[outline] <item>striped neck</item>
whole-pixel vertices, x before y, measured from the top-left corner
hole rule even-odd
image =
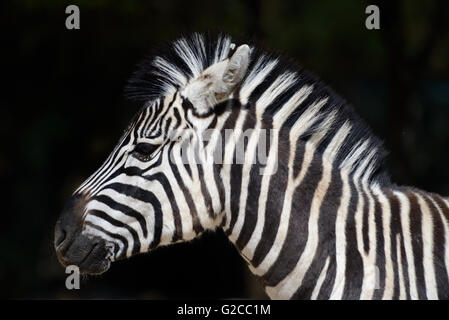
[[[248,264],[250,269],[263,283],[270,298],[294,299],[422,299],[447,298],[449,290],[448,276],[449,272],[449,201],[437,195],[410,188],[367,183],[360,174],[353,175],[333,165],[331,153],[318,153],[312,143],[314,137],[308,142],[297,144],[296,148],[290,149],[294,154],[287,163],[280,162],[277,172],[270,176],[255,176],[243,166],[234,170],[231,179],[230,203],[223,228]],[[337,137],[330,142],[326,151],[333,149],[338,141]]]

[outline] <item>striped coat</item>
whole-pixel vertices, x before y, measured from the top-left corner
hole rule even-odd
[[[105,272],[113,261],[177,242],[191,240],[207,230],[223,229],[271,298],[286,299],[449,299],[449,199],[413,188],[398,186],[391,182],[384,164],[385,152],[381,143],[347,103],[318,79],[299,67],[293,66],[284,59],[253,46],[232,44],[230,37],[193,35],[174,42],[150,60],[144,61],[131,80],[127,89],[130,97],[144,102],[114,150],[102,166],[74,192],[56,225],[55,247],[62,265],[77,264],[84,273],[96,274]]]

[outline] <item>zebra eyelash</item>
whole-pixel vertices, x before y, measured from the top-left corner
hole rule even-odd
[[[154,144],[143,142],[140,143],[137,143],[133,150],[132,155],[136,158],[141,161],[149,161],[157,150],[162,146],[158,144]]]

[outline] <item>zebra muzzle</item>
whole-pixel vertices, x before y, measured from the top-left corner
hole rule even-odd
[[[82,215],[86,202],[83,196],[78,195],[71,198],[66,205],[55,227],[55,232],[54,245],[59,262],[65,267],[72,265],[78,266],[81,274],[100,274],[108,270],[110,263],[110,250],[106,241],[98,237],[85,236],[82,232],[83,226],[82,219]]]

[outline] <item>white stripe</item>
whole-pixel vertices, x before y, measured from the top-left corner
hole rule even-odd
[[[316,124],[319,119],[319,112],[323,106],[328,102],[328,98],[324,98],[314,102],[312,105],[305,110],[290,129],[290,139],[294,144],[298,138],[314,125]],[[316,131],[320,137],[319,131],[326,133],[329,130],[333,123],[335,118],[335,110],[334,113],[330,113],[324,121],[318,122]]]
[[[157,102],[150,107],[148,107],[153,109],[152,111],[151,117],[146,120],[145,125],[143,129],[143,132],[145,136],[150,136],[154,133],[149,129],[153,126],[154,127],[157,122],[157,118],[162,114],[164,113],[165,108],[170,102],[173,98],[173,95],[168,95],[163,99],[161,98],[155,101]],[[160,108],[159,112],[157,109]]]
[[[199,164],[204,174],[213,173],[215,164],[213,150],[219,135],[221,135],[220,129],[226,119],[222,117],[217,121],[216,127],[212,129],[212,135],[208,137],[209,143],[208,148],[204,147],[207,141],[206,136],[211,133],[211,131],[206,130],[214,119],[214,117],[210,115],[209,119],[202,119],[196,127],[194,146],[197,147],[196,158],[192,158],[190,162],[196,168],[192,168],[192,174],[195,170],[197,176],[193,175],[194,179],[200,180],[198,165]],[[203,182],[205,185],[205,189],[209,192],[212,208],[207,207],[206,215],[220,213],[221,208],[220,199],[218,188],[213,177],[203,177]]]
[[[228,111],[218,118],[216,125],[213,130],[206,149],[205,156],[206,158],[204,163],[203,161],[204,172],[214,172],[214,166],[219,163],[223,160],[222,156],[223,150],[221,150],[224,137],[222,135],[222,130],[228,118],[232,112]],[[223,211],[224,207],[224,203],[220,203],[220,196],[215,178],[207,178],[207,176],[204,180],[211,197],[213,209],[214,213],[218,215]],[[219,159],[215,159],[215,153],[218,148],[221,151]],[[220,159],[220,162],[215,161]]]
[[[398,265],[399,281],[399,293],[400,291],[399,298],[400,300],[404,300],[407,298],[405,288],[405,284],[403,271],[402,264],[401,241],[401,237],[400,234],[397,234],[396,241],[397,261]]]
[[[255,66],[253,67],[243,84],[239,94],[242,105],[246,105],[251,94],[258,85],[263,82],[275,66],[277,65],[278,61],[276,60],[267,61],[267,57],[261,56]]]
[[[101,191],[98,195],[104,195],[109,197],[118,203],[129,207],[140,213],[145,220],[148,221],[148,213],[152,211],[153,208],[151,204],[143,202],[137,199],[119,193],[112,189],[106,188]],[[148,239],[143,236],[143,230],[138,220],[135,218],[125,214],[118,210],[114,210],[111,208],[104,212],[109,216],[125,224],[130,226],[137,232],[139,239],[141,243],[141,252],[146,252],[148,249]],[[95,206],[88,203],[87,210],[94,209]],[[148,229],[148,222],[146,222],[146,226],[149,234],[153,232],[153,229]],[[95,201],[94,199],[93,203],[94,205]]]
[[[189,175],[183,163],[183,159],[180,157],[175,157],[174,160],[181,178],[186,188],[189,192],[192,198],[194,204],[196,208],[198,218],[200,223],[203,228],[208,229],[212,229],[214,226],[214,221],[210,218],[208,209],[205,202],[205,198],[203,193],[201,189],[201,185],[195,155],[194,144],[190,143],[187,148],[183,149],[187,152],[187,157],[189,162],[189,166],[191,170],[191,178]]]
[[[351,199],[351,191],[349,181],[348,173],[346,170],[341,172],[342,184],[342,195],[339,207],[337,213],[335,229],[336,243],[336,276],[330,299],[333,300],[342,300],[345,283],[346,261],[346,221]]]
[[[277,159],[278,151],[279,131],[284,122],[295,109],[298,106],[307,98],[312,91],[312,87],[304,86],[288,100],[276,114],[273,120],[273,127],[279,129],[273,131],[274,135],[268,156],[266,168],[263,174],[259,199],[258,214],[255,228],[246,246],[242,249],[241,253],[247,260],[252,260],[257,246],[262,236],[263,229],[265,222],[265,213],[268,197],[268,193],[270,186],[271,175],[277,165],[278,157]],[[309,107],[305,114],[311,115],[305,119],[302,117],[297,121],[302,121],[301,129],[305,130],[314,123],[315,116],[323,104],[320,104]],[[290,168],[295,157],[290,157]],[[296,146],[294,146],[292,152],[294,153]]]
[[[279,137],[279,131],[276,130],[271,144],[266,167],[262,178],[260,195],[259,196],[258,214],[255,228],[249,240],[245,246],[241,251],[241,254],[250,262],[253,258],[255,250],[262,236],[263,228],[265,224],[265,214],[266,206],[268,199],[268,194],[270,185],[270,181],[272,176],[270,173],[273,172],[274,168],[277,163],[278,159],[277,157]]]
[[[146,121],[147,120],[142,120],[137,130],[136,131],[138,136],[137,140],[138,139],[142,137],[141,135],[143,132],[143,128],[145,125]],[[149,114],[149,107],[146,107],[144,111],[144,112],[141,113],[139,117],[136,121],[136,123],[139,122],[142,117],[145,119],[147,119],[147,118]]]
[[[273,244],[269,251],[260,265],[255,268],[250,265],[250,270],[255,274],[259,276],[264,274],[274,262],[277,258],[281,250],[287,236],[288,226],[291,210],[291,204],[294,191],[296,188],[302,181],[306,174],[313,159],[314,147],[311,143],[307,143],[305,149],[303,162],[300,173],[296,179],[293,179],[292,174],[292,169],[289,169],[289,181],[284,196],[284,200],[281,213],[279,227]]]
[[[120,146],[123,142],[131,133],[134,128],[135,124],[132,124],[125,134],[123,134],[120,140],[116,145],[111,153],[110,153],[105,162],[81,185],[75,192],[76,193],[82,190],[82,189],[86,189],[95,187],[99,182],[103,176],[110,172],[110,168],[113,162],[131,147],[131,142],[124,146]],[[140,114],[138,118],[139,119],[143,116]],[[97,182],[93,183],[96,178]],[[129,139],[132,140],[132,135]]]
[[[434,199],[429,196],[428,197],[435,205],[438,209],[444,227],[445,233],[445,264],[447,273],[449,276],[449,221],[446,219],[442,209],[434,200]],[[442,199],[443,201],[443,205],[446,205],[446,210],[449,210],[449,202],[444,199]]]
[[[128,248],[126,254],[127,257],[130,257],[132,254],[132,250],[134,245],[134,241],[132,236],[130,232],[126,228],[122,227],[117,227],[108,222],[108,221],[93,215],[88,214],[85,219],[86,222],[89,222],[102,228],[113,234],[120,235],[126,239],[128,243]],[[96,201],[92,201],[92,209],[96,209],[105,212],[109,212],[114,211],[104,204]]]
[[[174,83],[179,84],[186,84],[188,80],[185,76],[182,71],[178,69],[176,65],[172,63],[170,63],[163,58],[158,56],[156,56],[153,61],[152,63],[156,68],[161,70],[156,72],[156,76],[158,74],[169,79]],[[166,95],[170,93],[166,90],[169,88],[163,88],[163,91],[166,91]]]
[[[103,176],[109,172],[110,172],[112,164],[120,154],[123,150],[124,149],[119,149],[120,142],[114,149],[104,162],[88,179],[84,181],[81,185],[75,192],[76,193],[86,190],[87,190],[94,185],[94,181],[96,180],[95,184],[99,183],[99,182]]]
[[[257,267],[249,266],[250,270],[256,275],[263,275],[276,260],[284,244],[287,234],[293,196],[295,189],[299,186],[306,175],[313,158],[316,147],[326,134],[330,126],[328,124],[333,122],[336,115],[332,112],[323,123],[323,130],[319,131],[313,135],[306,144],[303,161],[300,172],[297,177],[293,177],[294,168],[293,167],[295,158],[297,141],[295,139],[300,136],[300,128],[294,131],[290,130],[290,143],[291,147],[289,161],[289,179],[284,198],[279,226],[274,242],[272,246],[262,262]],[[316,108],[312,110],[319,110],[319,108],[322,104],[318,103]],[[303,127],[304,132],[309,127]],[[314,123],[310,123],[308,125],[310,126]]]
[[[128,152],[131,148],[131,143],[122,148],[122,149],[115,159],[116,162],[111,165],[101,176],[95,183],[89,186],[90,193],[92,196],[96,194],[103,186],[104,183],[107,182],[111,174],[111,173],[120,168],[125,164],[127,160],[127,156],[121,156],[126,152]]]
[[[374,150],[373,149],[357,168],[354,177],[356,187],[358,194],[358,203],[357,210],[355,215],[357,244],[358,250],[362,258],[363,266],[363,279],[360,300],[367,300],[372,299],[376,286],[377,276],[377,269],[375,265],[376,251],[377,247],[376,236],[375,211],[374,200],[369,189],[367,178],[370,174],[369,165],[374,154]],[[368,197],[368,230],[369,252],[366,254],[364,247],[363,226],[363,222],[365,206],[364,196]],[[363,186],[361,191],[360,184]]]
[[[447,210],[448,209],[449,211],[449,198],[445,197],[440,197],[444,204],[445,204]]]
[[[255,268],[252,266],[249,267],[254,274],[260,276],[264,274],[274,262],[277,258],[281,250],[287,236],[288,226],[291,210],[291,205],[294,191],[296,188],[302,181],[306,174],[313,159],[314,151],[314,145],[310,143],[307,143],[305,149],[303,163],[300,172],[296,178],[293,178],[293,170],[292,168],[294,156],[294,152],[290,152],[289,171],[289,181],[284,196],[284,200],[279,224],[279,228],[272,246],[262,262]],[[253,257],[255,247],[250,249],[254,249],[249,252],[245,252],[249,259]],[[297,147],[295,142],[293,150]]]
[[[156,110],[152,120],[148,122],[144,130],[146,134],[150,136],[157,132],[159,127],[160,127],[160,121],[169,108],[172,101],[174,101],[172,105],[176,102],[180,103],[181,99],[180,95],[176,92],[174,96],[173,94],[166,95],[162,102],[161,108],[156,112]]]
[[[182,238],[185,240],[189,240],[193,239],[196,235],[193,231],[193,218],[191,214],[191,211],[187,203],[184,193],[181,189],[179,184],[169,164],[166,166],[160,168],[160,169],[166,177],[172,189],[173,194],[175,195],[175,199],[171,201],[175,201],[178,207],[181,222],[182,230]],[[177,144],[173,147],[172,152],[175,155],[179,150],[181,145]]]
[[[328,268],[330,261],[330,256],[328,256],[326,260],[325,264],[319,276],[316,284],[313,291],[311,296],[311,300],[316,300],[320,291],[322,285],[326,277]]]
[[[73,194],[81,193],[81,192],[85,191],[86,187],[91,184],[94,179],[101,174],[106,167],[110,165],[114,158],[114,153],[116,152],[116,148],[111,153],[98,169],[90,176],[75,190]]]
[[[269,296],[277,296],[283,298],[290,298],[301,285],[305,275],[313,261],[318,246],[319,236],[319,226],[318,224],[321,206],[330,185],[332,177],[333,162],[351,129],[349,123],[345,123],[335,135],[323,154],[323,173],[315,191],[311,205],[310,214],[308,222],[308,238],[304,249],[294,269],[280,282],[274,287],[266,287],[266,291]],[[317,133],[324,136],[326,131]],[[323,137],[318,137],[319,142]],[[314,135],[310,140],[314,141]],[[318,141],[315,145],[319,145]]]
[[[261,116],[266,108],[268,106],[282,93],[283,93],[296,83],[297,77],[296,73],[289,72],[285,72],[276,78],[273,82],[263,93],[259,98],[256,103],[256,110],[257,114]]]
[[[360,142],[354,146],[340,166],[343,185],[343,191],[341,203],[337,213],[336,226],[336,260],[337,264],[336,271],[336,278],[330,299],[338,300],[342,298],[346,280],[345,275],[346,269],[346,221],[351,197],[351,193],[349,181],[349,175],[356,166],[361,156],[368,146],[369,141],[365,141],[362,143]],[[359,180],[362,173],[368,162],[360,166],[362,170],[360,170],[355,173],[354,180]],[[361,203],[360,200],[360,191],[357,183],[355,192],[357,192],[359,201],[357,209],[358,211],[362,205],[363,207],[363,198]]]
[[[226,59],[229,54],[231,44],[231,40],[229,37],[225,36],[226,37],[222,37],[218,38],[215,52],[214,57],[212,64],[214,64]]]
[[[410,203],[408,198],[403,193],[398,191],[394,191],[395,196],[399,199],[400,205],[401,224],[403,237],[404,237],[403,242],[405,250],[408,268],[408,275],[411,299],[415,300],[419,299],[417,291],[416,280],[416,274],[415,270],[413,249],[412,244],[412,240],[410,232],[410,216],[409,218],[410,210]]]
[[[188,43],[185,39],[180,39],[175,42],[173,47],[178,55],[184,62],[188,67],[192,73],[194,78],[198,77],[204,69],[201,57],[196,54],[192,50]],[[204,54],[204,44],[202,38],[197,33],[193,40],[195,43],[197,52],[201,55]],[[201,48],[203,50],[197,50]]]
[[[282,107],[278,109],[273,117],[273,127],[277,128],[281,128],[283,124],[288,118],[304,101],[313,91],[313,85],[311,86],[304,85],[293,95],[291,97]],[[307,108],[304,112],[306,114],[316,114],[315,109],[319,109],[320,107],[319,105],[317,108],[316,104],[313,104]],[[298,120],[303,118],[301,117],[297,120]],[[304,120],[301,121],[305,122]]]
[[[242,129],[248,115],[248,110],[240,110],[240,111],[233,130],[229,129],[225,129],[225,133],[226,139],[229,134],[231,135],[225,145],[224,158],[223,165],[221,169],[221,176],[223,180],[223,184],[225,191],[225,203],[226,223],[223,229],[226,231],[229,229],[231,221],[231,201],[230,197],[231,193],[231,167],[233,162],[234,154],[236,147],[236,141],[239,141],[241,135],[243,131]]]
[[[421,195],[414,191],[415,196],[417,197],[420,208],[421,214],[422,239],[423,245],[423,260],[424,274],[426,289],[427,298],[430,300],[437,300],[438,296],[435,272],[433,254],[434,241],[433,236],[433,219],[432,214],[429,207]]]
[[[390,300],[393,298],[394,290],[394,276],[393,263],[391,253],[391,241],[392,241],[390,228],[391,222],[391,208],[389,200],[382,191],[380,187],[373,188],[374,194],[378,197],[382,210],[383,235],[384,241],[385,265],[385,284],[384,293],[382,299],[386,300]]]
[[[259,98],[256,103],[256,125],[254,130],[249,131],[252,133],[248,142],[247,148],[244,152],[244,161],[242,171],[241,189],[240,193],[239,210],[237,220],[229,237],[232,242],[236,242],[240,233],[244,223],[250,176],[252,165],[254,163],[255,155],[260,135],[262,117],[265,110],[278,96],[280,94],[286,90],[295,83],[296,74],[290,73],[284,73],[276,79],[264,93]],[[243,146],[243,139],[241,136],[237,142]],[[242,137],[246,136],[246,132],[244,132]]]
[[[244,150],[244,161],[242,169],[241,186],[240,196],[239,203],[239,210],[237,218],[232,231],[228,238],[234,243],[236,242],[241,231],[243,227],[246,209],[247,199],[249,188],[250,174],[252,166],[253,160],[255,157],[256,149],[260,134],[260,119],[258,119],[255,130],[251,130],[252,133],[249,139],[246,152]],[[243,143],[243,137],[239,142],[239,143]],[[245,132],[242,137],[246,136]]]
[[[170,201],[167,196],[162,185],[156,180],[149,181],[142,177],[133,176],[132,178],[123,173],[112,179],[107,183],[116,183],[116,182],[147,190],[151,190],[155,197],[160,201],[161,207],[163,226],[163,230],[160,241],[163,244],[170,243],[174,232],[174,220],[173,213]],[[154,211],[152,211],[146,215],[147,226],[149,234],[154,236],[154,218]],[[138,200],[128,196],[129,202],[125,204],[132,207],[132,202]],[[154,239],[148,239],[149,244]],[[89,202],[87,209],[90,209],[90,204]]]

